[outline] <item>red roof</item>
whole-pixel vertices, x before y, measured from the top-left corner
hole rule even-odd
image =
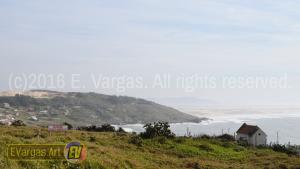
[[[259,127],[257,126],[252,125],[248,125],[245,123],[238,129],[237,133],[244,134],[246,134],[250,136],[254,134],[258,129],[259,131]]]

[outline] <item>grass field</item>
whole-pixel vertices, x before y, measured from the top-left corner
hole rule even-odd
[[[296,157],[290,157],[283,153],[275,152],[269,149],[264,149],[248,148],[242,147],[233,142],[224,142],[215,139],[181,138],[168,139],[162,138],[149,139],[140,141],[132,139],[133,135],[121,133],[102,133],[78,131],[68,131],[67,135],[59,133],[50,135],[46,129],[42,129],[38,138],[38,128],[28,127],[16,127],[0,126],[0,153],[1,151],[0,166],[1,169],[20,169],[22,168],[35,169],[54,168],[52,169],[65,168],[102,168],[113,169],[117,168],[124,169],[138,168],[143,169],[168,169],[166,168],[174,169],[189,168],[193,169],[206,168],[218,169],[227,168],[242,168],[246,169],[265,168],[300,168],[300,158]],[[67,143],[73,141],[79,141],[86,145],[88,149],[88,155],[87,160],[79,165],[71,164],[63,160],[49,161],[16,161],[6,159],[5,154],[6,144],[15,143],[29,144],[31,143],[46,144]]]

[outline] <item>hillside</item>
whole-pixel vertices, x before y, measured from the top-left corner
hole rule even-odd
[[[40,133],[40,137],[37,136],[38,128],[20,127],[12,127],[2,126],[0,129],[1,134],[0,137],[0,168],[15,169],[29,169],[64,168],[111,169],[155,169],[159,168],[170,169],[217,169],[230,168],[259,169],[268,168],[272,169],[281,168],[290,168],[295,169],[300,167],[300,159],[297,157],[290,157],[284,153],[280,153],[267,149],[246,148],[238,145],[234,142],[222,141],[214,139],[194,138],[189,138],[177,137],[173,139],[164,139],[160,138],[150,139],[144,139],[140,145],[131,143],[133,135],[124,133],[112,133],[100,132],[102,133],[79,131],[68,131],[67,135],[54,133],[50,136],[46,129],[42,129]],[[87,146],[88,153],[86,161],[79,165],[75,165],[61,161],[12,161],[4,159],[5,145],[9,143],[19,144],[23,143],[30,144],[56,144],[67,143],[75,140],[79,141]]]
[[[31,91],[29,92],[25,92],[20,95],[9,95],[9,93],[3,94],[0,98],[0,104],[8,103],[10,106],[0,109],[0,113],[16,116],[15,118],[23,120],[28,123],[41,124],[45,125],[49,123],[56,123],[67,122],[76,125],[99,124],[104,123],[117,124],[140,123],[144,123],[157,121],[178,122],[200,122],[201,119],[181,112],[172,108],[168,107],[149,101],[142,99],[124,96],[115,96],[93,93],[68,93],[49,91]]]

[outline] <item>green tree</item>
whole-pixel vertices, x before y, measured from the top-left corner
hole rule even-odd
[[[171,132],[169,123],[167,122],[156,122],[152,123],[149,123],[145,125],[144,124],[145,131],[140,134],[142,138],[153,138],[161,136],[169,138],[171,138],[175,137],[175,134]]]

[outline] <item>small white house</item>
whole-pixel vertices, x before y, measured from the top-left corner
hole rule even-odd
[[[262,145],[266,145],[267,143],[267,137],[266,133],[257,126],[252,125],[248,125],[245,123],[237,130],[236,135],[236,140],[239,142],[245,142],[250,145],[257,146]]]
[[[31,116],[30,119],[34,121],[38,121],[38,118],[35,116]]]
[[[10,107],[9,103],[3,103],[3,107],[6,108],[10,108]]]

